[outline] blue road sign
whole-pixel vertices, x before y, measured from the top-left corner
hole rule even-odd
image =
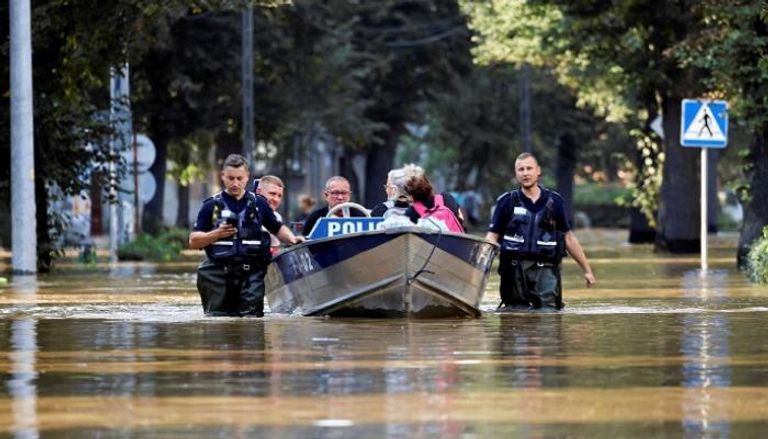
[[[728,107],[726,101],[697,100],[693,99],[684,99],[682,103],[681,130],[680,137],[682,146],[689,147],[712,148],[725,148],[727,144],[728,118]]]
[[[311,239],[316,239],[336,236],[344,234],[353,233],[376,230],[381,227],[383,221],[383,217],[322,217],[317,222],[308,236]]]

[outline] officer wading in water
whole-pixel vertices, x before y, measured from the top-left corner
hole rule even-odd
[[[295,244],[304,241],[303,237],[297,237],[276,218],[266,199],[246,189],[249,179],[248,164],[242,155],[231,154],[225,160],[222,166],[221,177],[225,190],[205,200],[199,212],[189,239],[190,248],[205,249],[207,258],[198,267],[197,286],[206,316],[263,316],[263,306],[265,290],[264,278],[271,259],[269,234],[261,226],[287,244]]]
[[[578,240],[568,224],[561,195],[538,186],[541,169],[535,157],[529,153],[521,153],[515,161],[515,175],[520,187],[515,190],[502,194],[497,200],[493,216],[486,239],[501,244],[499,266],[501,303],[499,307],[500,311],[520,309],[559,309],[563,307],[561,286],[560,263],[566,249],[583,270],[587,286],[591,287],[596,281],[586,256]]]

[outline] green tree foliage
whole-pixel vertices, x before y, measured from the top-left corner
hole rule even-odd
[[[762,234],[753,242],[746,259],[746,272],[753,281],[761,283],[768,283],[768,225],[762,229]]]
[[[107,140],[111,134],[105,114],[109,107],[109,69],[125,60],[131,45],[139,39],[141,24],[150,22],[156,8],[151,6],[152,2],[128,1],[101,2],[93,1],[56,1],[35,2],[32,8],[33,71],[35,135],[36,184],[39,271],[48,271],[55,250],[52,226],[60,226],[62,219],[50,208],[57,195],[76,195],[100,178],[103,186],[107,186],[105,169],[110,158]],[[4,116],[0,122],[0,154],[5,162],[9,163],[9,116]],[[2,64],[2,107],[8,110],[10,103],[8,76],[9,64]],[[1,167],[0,184],[8,188],[9,167]],[[9,39],[4,37],[0,51],[4,58],[8,57]],[[8,17],[8,1],[0,4],[0,15]],[[0,191],[6,198],[10,191]],[[3,115],[9,115],[11,111],[3,111]],[[54,185],[61,190],[50,190]]]
[[[349,47],[356,53],[353,68],[359,73],[356,82],[362,86],[355,100],[367,103],[364,116],[378,127],[373,135],[353,142],[342,139],[349,152],[364,151],[366,155],[366,178],[363,202],[372,205],[383,197],[380,187],[392,165],[397,144],[407,122],[422,122],[425,118],[420,104],[434,99],[436,92],[452,89],[461,76],[467,74],[471,66],[469,31],[455,1],[414,1],[392,0],[376,2],[348,2],[339,0],[325,3],[315,8],[315,17],[325,19],[325,29],[349,29]]]
[[[658,247],[674,251],[688,251],[697,249],[696,224],[698,220],[697,200],[687,196],[687,188],[697,180],[696,151],[679,147],[680,98],[704,95],[708,90],[703,80],[707,75],[708,69],[680,61],[686,45],[697,40],[708,25],[701,5],[680,1],[656,2],[651,6],[648,1],[624,0],[615,2],[542,0],[531,2],[510,0],[479,5],[469,1],[466,8],[479,20],[472,25],[483,33],[484,39],[479,51],[488,57],[499,57],[514,62],[543,62],[553,66],[561,82],[574,89],[580,103],[591,105],[607,118],[628,118],[630,128],[637,128],[649,133],[648,125],[658,113],[664,115],[664,151],[657,156],[660,162],[650,164],[655,168],[664,162],[657,240]],[[526,49],[502,51],[504,47],[519,46]],[[502,29],[487,30],[487,26],[498,26]],[[644,188],[654,188],[655,184],[646,184]]]
[[[513,164],[516,156],[522,152],[518,122],[519,114],[518,96],[519,80],[516,67],[506,63],[476,65],[470,74],[453,91],[438,94],[438,99],[427,107],[430,117],[427,124],[429,128],[425,136],[412,135],[414,144],[429,146],[413,149],[400,160],[424,163],[428,170],[442,174],[449,188],[461,191],[478,188],[486,199],[492,199],[510,188]],[[569,89],[559,84],[547,68],[532,69],[532,112],[533,150],[538,154],[550,177],[554,175],[557,152],[564,136],[571,136],[573,144],[600,170],[617,170],[614,161],[605,151],[626,151],[630,148],[628,140],[621,132],[613,132],[615,124],[606,123],[592,115],[591,111],[578,108],[575,104],[575,98]]]
[[[706,78],[707,87],[720,92],[719,97],[729,100],[731,114],[752,134],[747,146],[736,144],[730,147],[741,149],[740,154],[743,158],[742,178],[734,185],[738,188],[744,207],[744,220],[739,241],[738,258],[740,267],[747,263],[747,254],[753,245],[760,246],[756,241],[768,223],[768,28],[765,14],[768,9],[763,2],[727,0],[723,1],[706,0],[699,5],[706,26],[697,37],[686,42],[680,55],[680,62],[711,71],[712,75]],[[749,261],[754,259],[750,254]]]
[[[169,23],[187,15],[195,16],[214,9],[223,10],[242,7],[244,2],[207,1],[91,0],[49,0],[32,4],[33,74],[35,125],[36,193],[38,218],[39,270],[46,271],[51,263],[57,229],[65,219],[58,216],[50,207],[59,196],[68,196],[93,187],[108,188],[106,169],[110,160],[108,142],[111,133],[107,116],[110,106],[108,89],[110,68],[138,60],[158,47],[166,44],[170,30]],[[0,54],[7,61],[1,64],[2,114],[0,121],[0,162],[9,163],[9,129],[8,38],[4,33]],[[1,166],[0,171],[0,188],[9,189],[9,166]],[[134,105],[148,98],[138,81]],[[9,190],[0,190],[1,203],[7,206]],[[0,4],[1,15],[8,18],[8,1]],[[278,1],[260,1],[262,5],[283,4]],[[59,190],[48,190],[55,185]],[[141,118],[136,125],[141,127]],[[197,109],[207,111],[207,107]]]

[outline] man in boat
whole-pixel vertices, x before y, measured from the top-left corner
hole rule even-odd
[[[521,153],[515,161],[515,177],[520,185],[518,189],[503,194],[497,199],[493,217],[485,239],[501,244],[499,263],[501,310],[530,309],[559,309],[563,308],[560,269],[561,260],[566,249],[583,271],[587,286],[591,287],[596,280],[586,256],[565,215],[564,201],[559,194],[541,187],[538,183],[541,173],[541,169],[535,156],[529,153]]]
[[[282,241],[293,244],[303,242],[303,237],[297,237],[276,218],[267,200],[245,189],[249,179],[247,162],[242,155],[232,154],[225,159],[220,175],[225,190],[204,201],[189,237],[189,247],[196,249],[205,249],[206,257],[198,268],[197,284],[206,316],[263,316],[263,305],[265,289],[264,279],[268,265],[271,259],[269,233],[273,233]],[[262,225],[268,232],[263,232]]]
[[[313,211],[307,218],[302,230],[303,235],[308,236],[319,218],[327,216],[330,209],[340,204],[350,202],[352,193],[350,184],[348,180],[341,176],[333,176],[326,181],[324,195],[327,205]],[[366,215],[356,209],[349,209],[347,213],[342,210],[336,211],[335,215],[339,217],[346,216],[361,217]]]
[[[283,182],[279,177],[272,175],[267,175],[259,178],[255,191],[256,194],[266,199],[270,207],[273,211],[278,221],[283,222],[282,216],[278,211],[283,198],[284,188]],[[278,252],[280,247],[280,239],[275,235],[270,233],[270,248],[272,256]]]

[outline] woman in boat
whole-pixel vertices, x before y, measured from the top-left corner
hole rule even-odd
[[[456,199],[448,193],[434,194],[432,184],[424,174],[408,178],[405,188],[406,192],[412,197],[413,203],[404,213],[414,224],[437,224],[441,229],[458,233],[464,233],[464,219]]]
[[[371,212],[371,216],[388,218],[398,216],[403,217],[405,210],[411,205],[411,199],[405,189],[406,182],[411,177],[425,174],[423,168],[414,164],[407,164],[401,168],[394,169],[388,172],[387,180],[384,188],[387,196],[387,200],[375,206]]]

